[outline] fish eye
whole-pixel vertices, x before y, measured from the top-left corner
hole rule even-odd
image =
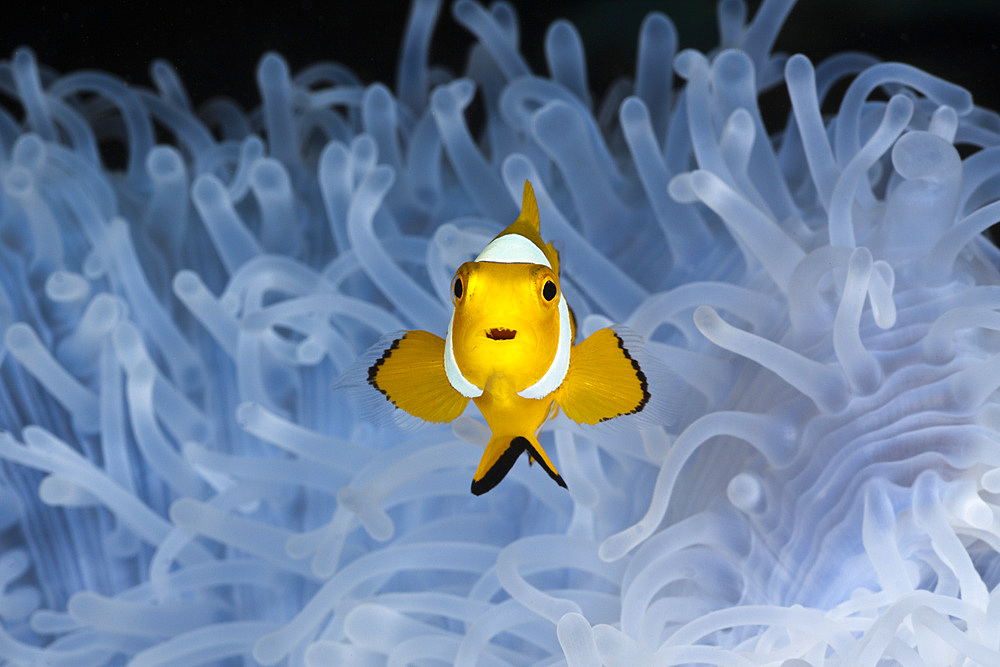
[[[461,299],[463,294],[463,286],[461,277],[456,277],[453,283],[453,293],[456,300]]]
[[[552,301],[555,297],[557,293],[557,288],[554,282],[548,279],[543,286],[542,295],[546,301]]]

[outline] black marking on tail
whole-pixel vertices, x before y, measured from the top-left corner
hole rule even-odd
[[[517,459],[530,443],[524,437],[515,437],[505,451],[497,460],[492,467],[488,469],[481,479],[471,481],[471,492],[478,496],[483,494],[495,487],[506,475],[510,471]]]
[[[516,440],[524,440],[524,447],[529,451],[531,456],[535,459],[551,478],[559,485],[564,488],[568,488],[565,482],[559,473],[547,466],[544,458],[540,456],[536,449],[530,443],[526,438],[520,437],[514,439]]]

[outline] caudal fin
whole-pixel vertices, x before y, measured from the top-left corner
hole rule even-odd
[[[475,495],[482,495],[496,486],[508,473],[522,452],[528,451],[530,457],[537,461],[550,477],[559,485],[566,488],[566,484],[543,449],[534,438],[518,436],[494,436],[489,441],[475,473],[471,486],[471,492]]]

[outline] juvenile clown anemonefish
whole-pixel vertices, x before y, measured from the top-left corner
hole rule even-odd
[[[560,288],[558,252],[540,237],[538,209],[531,184],[525,181],[521,215],[486,246],[476,259],[460,265],[450,285],[454,309],[445,340],[427,331],[407,331],[381,341],[378,349],[369,350],[366,381],[396,407],[427,422],[451,422],[463,413],[471,397],[493,432],[473,477],[470,491],[478,496],[498,485],[525,449],[561,487],[567,486],[536,437],[541,426],[560,409],[578,423],[592,424],[645,410],[651,397],[646,374],[620,334],[609,328],[600,329],[575,346],[575,322]]]

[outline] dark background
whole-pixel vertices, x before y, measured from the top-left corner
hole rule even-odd
[[[186,6],[175,3],[134,3],[96,7],[67,2],[21,3],[21,8],[0,13],[0,58],[7,58],[18,45],[30,45],[41,62],[63,72],[91,67],[111,72],[134,84],[149,86],[148,66],[154,58],[165,58],[177,68],[195,104],[220,93],[233,97],[246,108],[258,105],[253,72],[262,53],[274,49],[289,59],[293,72],[317,60],[335,60],[348,66],[367,82],[377,79],[391,83],[409,4],[404,0],[329,2],[298,0],[260,8],[253,3],[212,0]],[[778,40],[779,50],[804,53],[815,61],[840,50],[865,50],[885,60],[903,60],[971,89],[977,103],[1000,110],[1000,3],[995,0],[799,0]],[[642,17],[654,9],[669,14],[678,29],[682,46],[707,50],[717,44],[714,0],[513,1],[522,23],[522,48],[535,72],[545,72],[542,44],[545,29],[555,18],[568,18],[583,34],[592,88],[601,94],[615,77],[633,74],[637,35]],[[460,71],[471,39],[451,16],[449,0],[445,0],[432,43],[432,61]],[[751,15],[760,2],[751,1]]]

